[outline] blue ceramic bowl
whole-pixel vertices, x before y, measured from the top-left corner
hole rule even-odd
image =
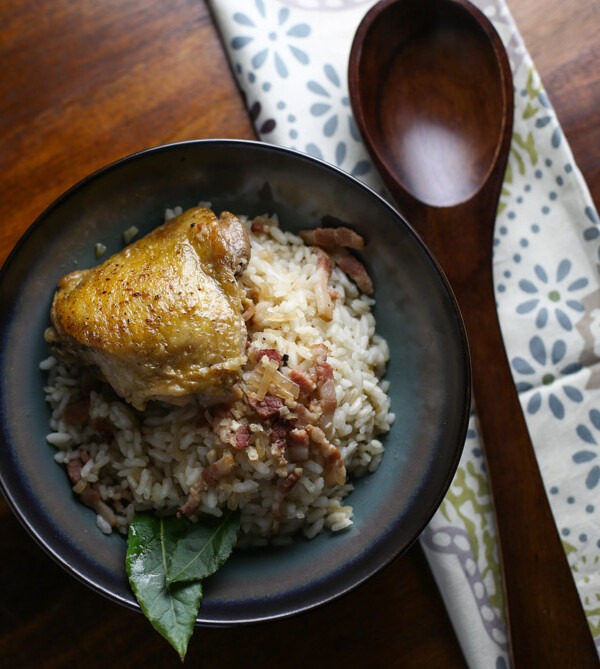
[[[234,140],[203,140],[158,147],[127,157],[86,178],[53,203],[28,230],[2,268],[0,281],[0,480],[5,498],[34,539],[65,569],[97,591],[126,606],[138,608],[125,575],[125,541],[120,535],[103,536],[96,528],[94,513],[74,498],[63,469],[53,462],[53,448],[46,443],[49,414],[43,394],[44,377],[37,365],[48,355],[43,336],[56,283],[68,270],[95,265],[94,244],[102,241],[110,253],[121,249],[122,231],[135,224],[143,235],[162,220],[165,207],[194,205],[200,200],[209,200],[215,208],[250,214],[278,213],[286,229],[318,227],[326,216],[357,229],[368,240],[364,258],[375,283],[377,329],[388,341],[392,355],[388,372],[395,423],[385,439],[386,453],[377,472],[359,480],[349,500],[355,511],[354,527],[336,535],[326,532],[311,541],[298,539],[289,547],[237,552],[219,573],[207,580],[199,624],[223,625],[279,618],[318,606],[360,585],[404,552],[420,534],[439,505],[453,477],[464,442],[470,404],[470,372],[466,339],[460,314],[443,274],[409,224],[378,195],[342,171],[305,155],[263,143]]]

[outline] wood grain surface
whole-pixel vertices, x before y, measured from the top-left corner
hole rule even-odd
[[[3,216],[0,225],[0,264],[29,225],[60,193],[91,172],[125,155],[160,143],[206,137],[251,138],[255,136],[204,0],[4,0],[0,5],[0,200]],[[184,666],[227,667],[269,665],[291,667],[461,667],[465,664],[440,596],[419,545],[361,588],[320,610],[284,621],[235,629],[197,629]],[[30,538],[0,498],[0,667],[27,667],[181,667],[175,652],[153,631],[141,615],[118,606],[86,588],[53,563]],[[600,5],[597,0],[509,0],[509,5],[536,64],[597,205],[600,205],[600,78]]]

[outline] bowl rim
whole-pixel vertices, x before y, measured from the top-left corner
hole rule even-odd
[[[280,153],[318,166],[337,175],[365,192],[387,210],[403,224],[428,258],[436,272],[450,303],[464,356],[463,364],[464,382],[460,428],[461,436],[453,451],[452,463],[429,511],[426,521],[394,555],[371,571],[363,578],[340,589],[330,596],[324,596],[303,606],[297,607],[277,616],[257,617],[231,621],[213,621],[201,619],[201,614],[195,623],[209,627],[227,627],[238,624],[253,623],[286,618],[308,610],[312,610],[341,597],[354,590],[389,566],[412,546],[426,527],[444,498],[458,467],[467,433],[471,401],[471,375],[469,349],[465,326],[458,304],[451,287],[440,265],[411,224],[394,206],[368,185],[342,169],[322,159],[295,149],[256,140],[217,138],[187,140],[156,145],[133,152],[104,165],[77,181],[52,201],[25,230],[10,252],[0,268],[0,286],[2,286],[5,275],[34,231],[43,224],[48,216],[75,192],[108,173],[144,157],[184,147],[192,147],[198,145],[217,147],[250,147],[256,150]],[[10,483],[6,479],[4,459],[0,456],[0,489],[13,513],[36,543],[62,568],[94,591],[130,609],[141,611],[135,599],[130,600],[104,587],[73,565],[57,547],[44,536],[37,526],[21,508],[11,489]],[[0,421],[0,442],[5,442],[6,437],[4,421]],[[0,364],[3,364],[4,351],[0,349]],[[3,314],[0,321],[6,319]]]

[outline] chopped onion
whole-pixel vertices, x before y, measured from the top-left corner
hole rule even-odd
[[[268,358],[267,356],[263,356],[257,368],[261,373],[261,377],[256,392],[258,399],[263,400],[278,370],[278,363],[275,361]]]
[[[285,400],[295,400],[298,398],[300,391],[299,385],[291,380],[279,371],[277,371],[273,379],[273,393]]]

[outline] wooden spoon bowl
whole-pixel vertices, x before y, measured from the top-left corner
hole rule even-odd
[[[504,348],[497,315],[493,279],[493,242],[496,213],[512,136],[513,110],[513,85],[509,62],[500,38],[486,17],[466,0],[382,0],[368,12],[357,31],[351,51],[348,76],[351,102],[356,122],[374,162],[401,212],[415,227],[443,268],[455,293],[465,321],[471,352],[473,388],[496,514],[511,654],[515,667],[598,667],[598,657],[548,501]]]
[[[378,147],[374,157],[390,189],[397,192],[400,185],[402,200],[409,192],[420,202],[439,207],[452,206],[469,199],[487,182],[505,147],[498,140],[505,135],[509,140],[512,123],[512,88],[504,83],[511,82],[508,64],[499,69],[499,58],[504,51],[490,48],[490,36],[472,14],[459,5],[424,1],[419,3],[393,2],[375,16],[362,42],[360,109],[358,118],[369,145]],[[503,164],[498,169],[503,177]]]

